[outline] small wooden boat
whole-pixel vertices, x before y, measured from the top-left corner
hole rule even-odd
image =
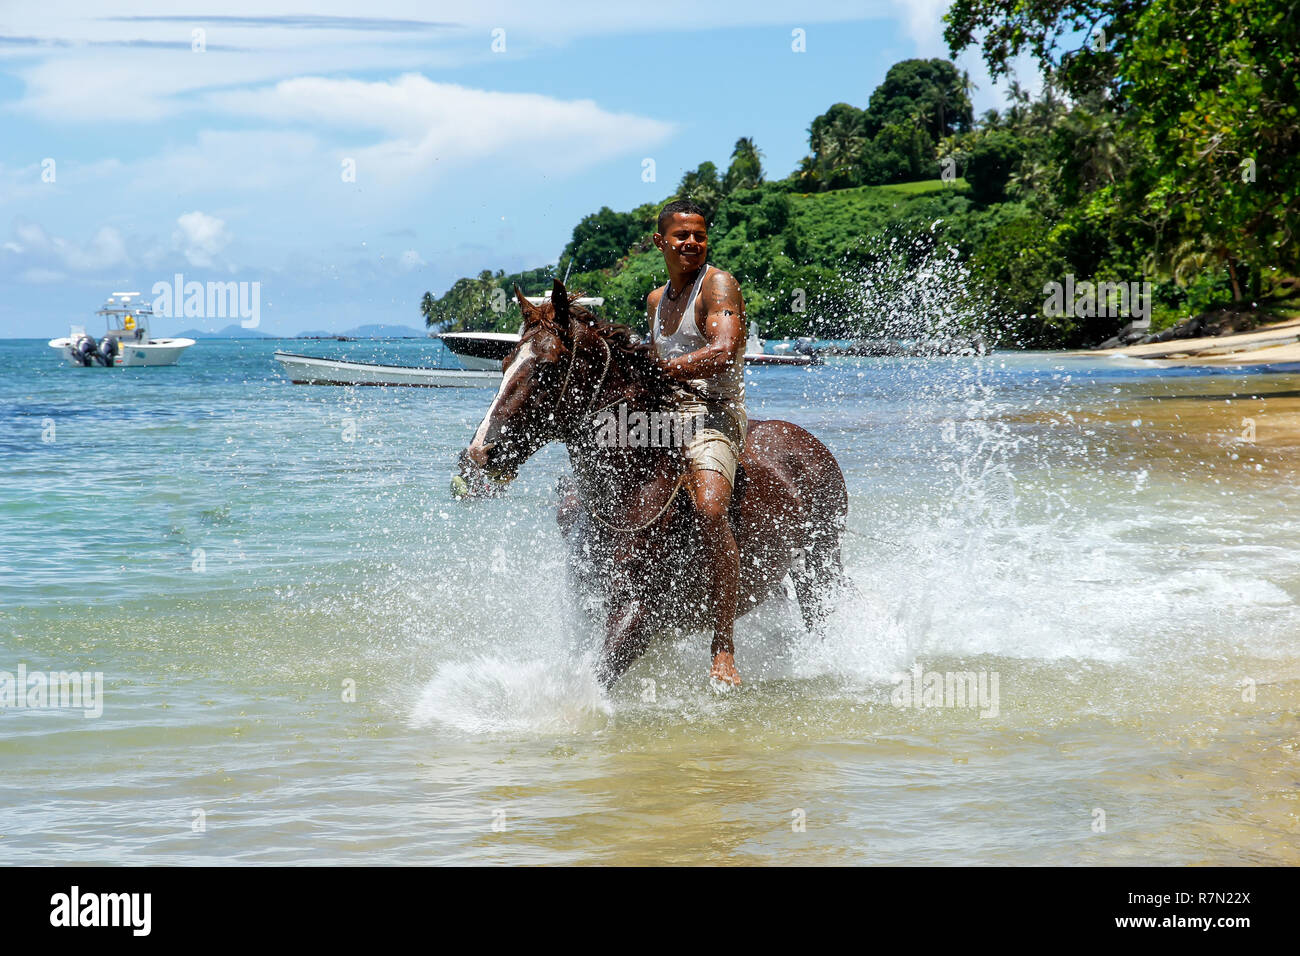
[[[400,366],[307,356],[277,350],[273,355],[294,384],[369,386],[456,387],[498,387],[503,373],[499,370]]]

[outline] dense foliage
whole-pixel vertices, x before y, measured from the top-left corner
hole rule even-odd
[[[1032,98],[1011,78],[1008,108],[972,117],[970,80],[945,60],[908,60],[894,65],[863,107],[838,102],[809,124],[809,155],[784,180],[768,181],[754,141],[738,139],[725,173],[707,160],[685,174],[671,198],[692,197],[711,220],[711,261],[738,276],[749,311],[764,335],[870,336],[886,330],[877,305],[862,289],[880,289],[882,269],[906,269],[952,248],[965,265],[952,297],[978,300],[984,330],[1005,345],[1074,345],[1100,341],[1130,317],[1045,309],[1047,287],[1062,282],[1151,282],[1156,327],[1211,307],[1263,305],[1297,270],[1297,231],[1300,227],[1300,18],[1285,0],[955,0],[945,36],[955,52],[978,41],[994,77],[1008,75],[1013,58],[1026,51],[1037,59],[1046,80],[1042,94]],[[659,202],[621,213],[605,207],[580,221],[555,266],[514,275],[487,272],[457,281],[441,299],[426,295],[421,307],[430,325],[507,329],[518,327],[511,287],[540,294],[555,276],[570,273],[570,286],[607,299],[606,315],[642,327],[645,295],[666,279],[661,256],[650,242]]]

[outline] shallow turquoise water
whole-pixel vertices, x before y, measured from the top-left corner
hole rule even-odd
[[[742,693],[718,699],[705,687],[707,637],[665,640],[607,697],[589,674],[595,637],[579,628],[566,598],[550,490],[567,466],[560,448],[543,450],[502,500],[458,505],[446,493],[453,462],[491,399],[485,390],[307,388],[288,385],[270,356],[279,342],[200,341],[173,369],[64,368],[42,342],[0,341],[0,357],[0,670],[103,671],[104,715],[90,720],[73,710],[0,709],[0,861],[32,863],[287,862],[557,862],[1108,863],[1297,862],[1296,706],[1300,700],[1300,518],[1292,505],[1297,448],[1241,442],[1220,414],[1231,395],[1296,390],[1298,377],[1169,373],[1031,353],[971,359],[838,361],[824,368],[751,370],[751,417],[784,417],[811,428],[840,458],[852,491],[847,560],[858,594],[845,597],[825,641],[810,641],[788,602],[770,601],[737,627]],[[998,716],[963,707],[894,707],[897,676],[919,662],[926,671],[998,674]],[[423,365],[437,356],[426,342],[293,343],[292,350]]]

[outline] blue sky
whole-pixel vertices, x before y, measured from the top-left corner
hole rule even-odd
[[[574,2],[548,8],[526,3],[313,2],[310,16],[278,3],[0,2],[0,337],[52,337],[88,319],[110,291],[149,290],[159,280],[260,282],[262,330],[276,335],[381,322],[418,326],[418,301],[426,289],[440,295],[457,277],[490,268],[510,271],[553,263],[577,220],[604,205],[623,210],[670,194],[683,172],[708,159],[724,167],[737,137],[754,137],[772,177],[786,176],[806,152],[809,121],[837,100],[863,105],[892,62],[912,56],[945,56],[941,18],[948,2],[660,3],[654,5]],[[1004,103],[972,52],[958,61],[976,79],[976,112]],[[159,320],[154,334],[230,324],[215,318]],[[791,50],[794,30],[805,31],[806,53]],[[642,181],[645,159],[654,160],[656,182]]]

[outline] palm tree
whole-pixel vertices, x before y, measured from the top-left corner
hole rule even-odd
[[[697,169],[686,172],[678,186],[676,197],[691,199],[703,208],[707,220],[711,222],[723,198],[724,192],[723,184],[719,180],[715,164],[705,160]]]
[[[1029,102],[1029,94],[1014,77],[1009,80],[1008,87],[1008,93],[1011,104],[1007,111],[1007,117],[1010,124],[1014,126],[1020,125],[1026,115],[1026,107]]]
[[[813,147],[823,188],[831,188],[837,179],[853,180],[853,171],[863,152],[865,145],[865,139],[859,125],[846,121],[839,121],[828,127],[822,128],[814,138]]]
[[[1046,189],[1051,177],[1051,171],[1046,165],[1039,161],[1026,159],[1021,164],[1019,168],[1008,178],[1006,190],[1008,195],[1023,199],[1041,193]]]
[[[1081,182],[1088,188],[1094,188],[1105,183],[1114,183],[1121,172],[1122,159],[1113,124],[1096,115],[1077,110],[1067,116],[1064,126],[1072,140]]]
[[[762,166],[762,153],[756,146],[753,139],[749,137],[743,137],[737,140],[731,156],[731,163],[723,179],[723,188],[727,193],[740,188],[753,188],[765,181]]]

